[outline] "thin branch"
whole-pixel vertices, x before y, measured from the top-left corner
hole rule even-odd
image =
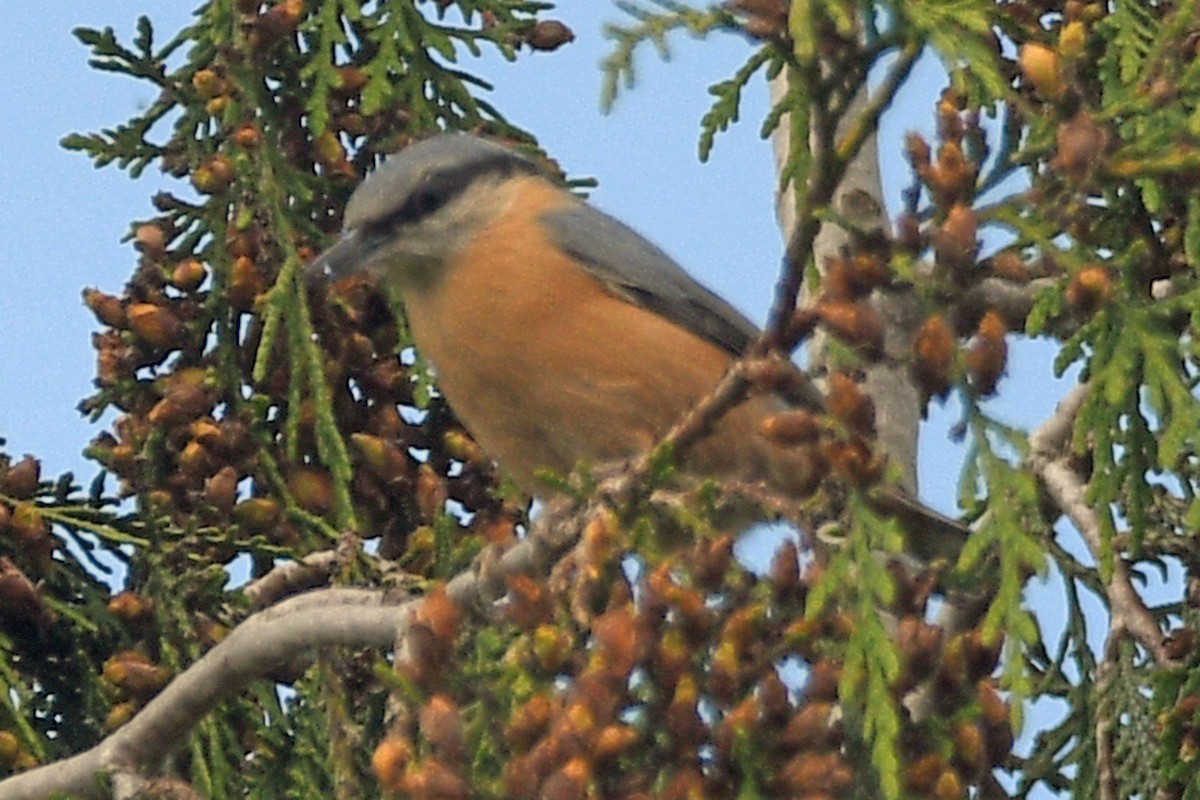
[[[785,249],[782,272],[777,282],[764,336],[752,349],[752,353],[764,352],[785,341],[787,328],[796,310],[805,270],[822,223],[816,210],[830,204],[841,176],[834,175],[828,146],[813,147],[813,157],[807,184],[803,189],[802,199],[797,205],[794,221]],[[813,111],[812,129],[822,129],[819,103]],[[801,187],[792,186],[795,193],[801,191]]]
[[[842,164],[847,164],[855,157],[869,137],[877,132],[881,116],[890,106],[903,85],[923,50],[923,43],[914,41],[906,44],[867,104],[857,113],[848,132],[837,145],[837,155]]]
[[[972,331],[979,320],[989,309],[1000,313],[1010,330],[1023,330],[1028,316],[1037,297],[1044,291],[1060,283],[1059,279],[1050,277],[1038,278],[1022,284],[1001,278],[991,277],[982,280],[963,293],[954,303],[951,318],[953,328],[961,333]]]
[[[288,596],[325,585],[339,567],[353,559],[361,548],[361,539],[350,531],[342,534],[335,549],[311,553],[296,561],[289,561],[278,565],[261,577],[243,587],[242,591],[249,601],[252,609],[259,610],[271,605]]]
[[[772,373],[803,384],[796,388],[802,395],[812,393],[813,399],[820,398],[814,387],[808,385],[808,378],[791,362],[776,356],[769,355],[764,357],[747,357],[734,362],[715,387],[704,397],[691,406],[685,415],[663,435],[653,447],[641,454],[616,482],[606,488],[606,493],[620,505],[627,503],[637,493],[639,486],[664,448],[670,448],[676,457],[705,435],[717,421],[743,400],[749,387],[761,375]]]
[[[472,565],[448,582],[446,589],[448,597],[466,610],[487,617],[491,606],[507,592],[507,577],[519,574],[544,576],[548,575],[553,564],[578,541],[583,527],[583,522],[593,515],[600,504],[591,504],[582,508],[567,501],[559,500],[550,502],[539,517],[533,522],[530,533],[496,557],[496,549],[487,549],[476,558]]]
[[[1097,669],[1096,694],[1099,700],[1095,723],[1097,780],[1099,788],[1099,800],[1118,800],[1117,776],[1114,761],[1114,739],[1115,723],[1111,715],[1111,701],[1106,698],[1106,693],[1113,678],[1119,653],[1118,643],[1125,633],[1120,629],[1116,614],[1110,620],[1109,640],[1106,644],[1104,658]]]
[[[1128,570],[1123,560],[1119,558],[1114,561],[1111,579],[1105,587],[1110,611],[1120,629],[1128,632],[1150,652],[1156,663],[1164,666],[1170,663],[1163,647],[1163,635],[1156,619],[1134,587]],[[1034,464],[1049,494],[1079,530],[1094,558],[1100,559],[1103,547],[1099,517],[1086,500],[1086,487],[1067,459],[1062,458],[1047,462]]]
[[[1061,454],[1070,438],[1076,416],[1087,395],[1088,386],[1082,385],[1074,388],[1060,404],[1053,416],[1030,437],[1029,463],[1056,504],[1069,518],[1079,531],[1094,558],[1100,560],[1103,549],[1103,539],[1099,517],[1087,499],[1085,482]],[[1112,631],[1127,632],[1145,648],[1159,665],[1170,664],[1163,646],[1163,634],[1156,619],[1133,585],[1128,568],[1122,559],[1116,558],[1114,562],[1111,578],[1104,588],[1112,618]]]
[[[245,586],[242,591],[249,601],[251,608],[262,609],[276,602],[281,598],[324,585],[329,579],[339,562],[338,552],[333,549],[312,553],[297,561],[291,561],[278,565],[263,576]]]
[[[756,346],[755,351],[776,346],[785,340],[784,333],[796,309],[805,269],[821,226],[819,209],[830,205],[850,166],[858,156],[864,145],[877,130],[880,117],[890,106],[920,54],[921,47],[910,43],[903,49],[879,87],[865,103],[852,102],[846,110],[857,108],[852,117],[830,120],[821,97],[814,98],[810,128],[813,157],[806,187],[793,187],[793,191],[803,191],[785,250],[783,270],[778,281],[767,325],[767,334]],[[839,141],[835,141],[834,123],[848,131]],[[864,89],[859,86],[851,95],[857,98]]]
[[[1029,446],[1033,454],[1048,454],[1053,456],[1063,451],[1070,439],[1073,431],[1076,417],[1091,388],[1087,384],[1081,384],[1072,388],[1057,406],[1054,413],[1029,436]]]

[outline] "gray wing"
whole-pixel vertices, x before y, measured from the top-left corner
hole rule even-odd
[[[736,356],[742,355],[759,336],[759,329],[732,306],[699,283],[662,251],[633,230],[615,219],[584,204],[549,212],[541,216],[541,222],[561,248],[585,264],[610,290],[631,302],[663,316]]]

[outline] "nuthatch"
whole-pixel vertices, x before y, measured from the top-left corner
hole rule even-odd
[[[566,475],[582,462],[598,465],[627,460],[650,448],[699,399],[712,390],[730,366],[758,338],[759,330],[733,307],[694,280],[668,256],[631,229],[572,195],[538,164],[513,150],[466,134],[443,134],[413,145],[389,159],[354,192],[345,211],[345,236],[309,268],[341,275],[367,269],[399,287],[410,329],[420,353],[434,364],[438,384],[456,415],[483,449],[531,495],[545,491],[534,476],[541,469]],[[719,420],[710,433],[683,454],[678,465],[685,474],[760,483],[790,495],[812,489],[815,467],[811,449],[782,447],[761,435],[762,421],[787,407],[777,396],[754,395]],[[919,518],[957,525],[909,499]],[[823,398],[812,386],[801,402],[819,410]]]

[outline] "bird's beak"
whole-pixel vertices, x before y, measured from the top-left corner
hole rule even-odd
[[[344,233],[342,238],[311,261],[304,269],[305,279],[314,280],[326,277],[340,278],[358,271],[365,266],[374,248],[367,239],[356,230]]]

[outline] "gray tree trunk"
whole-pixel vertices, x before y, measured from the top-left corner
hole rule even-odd
[[[867,369],[866,390],[875,402],[879,446],[901,470],[901,486],[915,496],[917,492],[917,452],[921,405],[917,388],[910,379],[906,366],[916,330],[923,321],[919,305],[910,292],[877,292],[871,301],[886,321],[885,358]],[[834,197],[834,207],[839,213],[865,228],[887,229],[889,225],[883,194],[876,135],[871,135],[849,167]],[[836,254],[849,244],[849,237],[842,228],[826,222],[821,228],[814,245],[815,260],[819,270],[823,270],[826,258]],[[776,197],[777,217],[786,242],[795,227],[795,188],[787,190]],[[823,373],[826,363],[826,336],[818,332],[808,346],[809,366],[817,376]],[[786,162],[790,148],[790,126],[785,118],[772,138],[778,169]],[[778,100],[786,90],[786,73],[781,73],[771,84],[772,100]],[[865,92],[855,100],[846,119],[853,120],[867,100]],[[811,298],[812,286],[806,284],[802,301]]]

